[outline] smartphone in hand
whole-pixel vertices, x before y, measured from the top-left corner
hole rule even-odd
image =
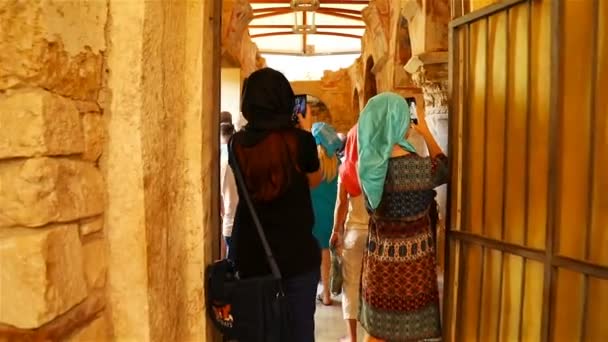
[[[292,122],[296,125],[299,123],[298,114],[300,114],[304,117],[306,116],[307,96],[307,95],[303,94],[305,95],[297,95],[296,94],[294,103],[295,102],[293,111],[292,116]]]

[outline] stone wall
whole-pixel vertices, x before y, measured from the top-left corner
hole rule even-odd
[[[222,34],[221,38],[222,50],[222,58],[229,66],[241,68],[241,77],[244,78],[248,76],[254,71],[266,65],[265,59],[260,56],[257,46],[251,39],[248,29],[248,25],[253,17],[253,11],[248,0],[224,0],[222,3]]]
[[[212,220],[218,211],[211,198],[217,163],[212,159],[218,149],[217,127],[219,82],[219,13],[215,13],[217,1],[184,1],[176,2],[111,0],[107,67],[109,71],[107,83],[108,139],[101,165],[107,184],[108,204],[105,217],[108,226],[110,275],[108,289],[117,340],[142,341],[204,341],[206,332],[202,274],[205,264],[211,260],[212,235],[205,232],[205,226],[209,233],[218,225]]]
[[[0,4],[0,340],[47,341],[71,340],[78,341],[130,340],[135,341],[210,341],[213,334],[205,319],[202,271],[212,259],[218,211],[211,189],[217,188],[217,122],[219,82],[220,1],[184,1],[178,2],[103,0],[80,2],[53,0],[41,2],[8,0]]]
[[[401,0],[401,14],[408,22],[412,46],[412,56],[404,67],[412,76],[413,83],[422,89],[424,100],[424,106],[419,106],[424,112],[425,118],[431,131],[445,153],[448,153],[448,44],[448,24],[450,20],[450,8],[448,0]],[[445,219],[447,202],[447,187],[443,186],[437,189],[440,216]],[[440,238],[444,235],[440,233]]]
[[[361,110],[369,98],[379,92],[388,91],[395,92],[405,97],[415,97],[419,108],[426,117],[430,127],[443,149],[447,151],[447,68],[448,24],[450,20],[449,0],[372,0],[362,13],[366,28],[362,41],[362,54],[348,70],[351,82],[352,97],[358,97]]]
[[[320,99],[327,106],[329,113],[329,118],[322,119],[334,126],[338,131],[347,132],[357,120],[358,116],[357,109],[354,108],[351,93],[352,89],[350,77],[347,69],[342,69],[338,71],[325,71],[323,78],[319,81],[297,81],[291,82],[292,88],[296,94],[307,94],[312,95]]]
[[[106,47],[105,30],[108,9],[106,2],[26,1],[1,1],[0,6],[0,340],[90,340],[103,341],[111,339],[113,333],[106,296],[107,252],[106,226],[104,222],[105,198],[105,183],[98,165],[105,139],[104,114],[98,95],[103,86],[103,64]]]
[[[401,2],[397,0],[372,0],[362,13],[366,28],[362,41],[362,55],[349,69],[352,86],[351,96],[358,96],[360,109],[363,109],[368,99],[377,93],[385,91],[390,91],[398,93],[405,97],[416,97],[422,100],[422,93],[420,88],[414,84],[409,74],[402,67],[412,54],[408,22],[401,14]]]

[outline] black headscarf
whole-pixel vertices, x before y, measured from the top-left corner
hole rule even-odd
[[[291,127],[294,125],[291,120],[295,101],[294,93],[289,82],[282,73],[270,68],[263,68],[252,73],[249,77],[244,80],[243,86],[241,108],[243,115],[248,122],[244,130],[244,141],[241,142],[246,145],[253,145],[260,141],[269,133],[274,130]]]

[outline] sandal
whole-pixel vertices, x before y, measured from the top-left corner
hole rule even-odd
[[[329,303],[326,303],[323,299],[322,294],[318,294],[316,298],[316,300],[326,306],[331,306],[333,305],[333,301],[330,299]]]

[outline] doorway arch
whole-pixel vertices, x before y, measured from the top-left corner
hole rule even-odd
[[[369,99],[377,94],[377,87],[375,75],[373,71],[374,65],[374,61],[373,56],[369,56],[366,61],[365,77],[364,82],[364,106],[369,100]]]
[[[311,114],[313,115],[314,121],[319,122],[325,122],[331,124],[333,124],[330,110],[325,102],[319,97],[311,94],[307,94],[307,101],[311,109]]]
[[[357,88],[356,87],[353,93],[352,104],[352,106],[354,115],[357,119],[359,117],[361,110],[359,95],[359,92]]]

